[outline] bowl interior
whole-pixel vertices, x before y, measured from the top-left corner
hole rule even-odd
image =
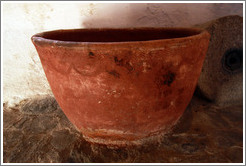
[[[36,35],[36,36],[51,40],[65,41],[76,42],[120,42],[141,41],[145,41],[154,40],[165,39],[180,38],[187,37],[200,34],[201,30],[196,29],[182,28],[140,28],[138,29],[83,29],[65,30],[61,30],[46,32]]]

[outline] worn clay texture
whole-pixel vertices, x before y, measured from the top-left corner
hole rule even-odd
[[[197,26],[198,27],[206,29],[211,35],[210,43],[205,60],[203,66],[202,72],[198,82],[198,86],[203,95],[207,97],[210,100],[221,106],[237,104],[243,104],[243,18],[240,16],[227,16]]]
[[[140,146],[127,147],[123,148],[107,147],[103,145],[91,144],[85,141],[82,136],[67,119],[53,97],[48,96],[44,96],[35,99],[25,100],[14,107],[10,108],[7,104],[4,104],[3,115],[3,163],[21,163],[25,162],[42,163],[56,163],[60,162],[65,163],[78,163],[82,162],[93,163],[117,162],[128,163],[179,163],[183,162],[188,163],[238,163],[243,162],[243,105],[234,105],[230,107],[218,107],[194,95],[192,100],[181,119],[171,132],[164,136],[161,136],[158,142],[154,142]]]
[[[53,93],[57,101],[67,117],[86,137],[85,138],[91,142],[111,145],[123,146],[133,144],[143,144],[142,140],[157,134],[168,132],[173,125],[178,121],[191,99],[195,89],[202,67],[208,46],[210,36],[208,32],[202,29],[188,28],[130,28],[128,29],[94,29],[60,30],[40,33],[33,36],[32,40],[38,52],[45,73]]]

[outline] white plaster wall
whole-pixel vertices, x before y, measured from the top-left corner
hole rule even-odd
[[[29,98],[37,95],[52,94],[41,65],[39,58],[35,49],[30,40],[31,36],[36,33],[48,30],[76,28],[107,27],[146,27],[151,26],[158,27],[190,26],[208,21],[222,16],[235,14],[242,16],[243,8],[242,4],[145,4],[139,4],[125,3],[121,4],[83,3],[6,3],[2,2],[2,17],[3,49],[2,59],[3,63],[3,101],[8,103],[10,106],[26,98]]]

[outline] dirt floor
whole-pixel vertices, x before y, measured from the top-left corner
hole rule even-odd
[[[11,109],[4,103],[3,118],[3,162],[10,163],[36,162],[40,163],[47,162],[61,162],[70,163],[89,162],[100,163],[105,162],[109,163],[113,162],[158,163],[205,163],[213,162],[224,163],[238,163],[243,162],[243,105],[237,105],[225,108],[221,108],[210,103],[195,96],[194,97],[179,122],[170,133],[162,137],[160,141],[156,143],[135,147],[122,148],[118,149],[108,148],[106,146],[91,144],[85,141],[82,136],[67,119],[53,97],[46,96],[33,100],[25,100]]]

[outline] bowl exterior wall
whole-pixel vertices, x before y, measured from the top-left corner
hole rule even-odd
[[[89,43],[79,47],[65,47],[53,45],[49,46],[35,45],[39,55],[45,73],[54,95],[57,101],[67,117],[83,134],[89,141],[107,144],[115,144],[130,141],[140,140],[155,134],[168,132],[181,116],[192,98],[202,67],[208,46],[209,40],[208,34],[197,38],[190,38],[186,40],[173,39],[154,42],[138,42],[137,44],[127,43],[118,46],[110,43],[93,45]]]

